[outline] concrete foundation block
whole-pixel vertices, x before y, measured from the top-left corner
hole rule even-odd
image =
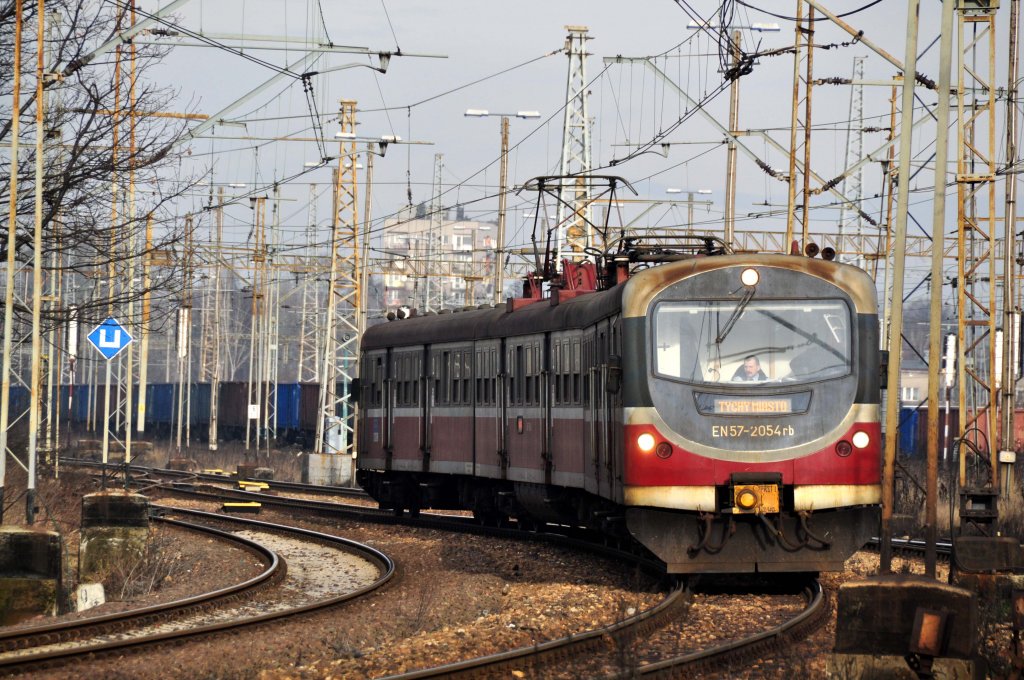
[[[60,535],[55,532],[45,531],[30,527],[10,526],[0,526],[0,625],[9,625],[41,615],[51,616],[58,613],[62,580],[62,552]]]
[[[244,463],[242,464],[238,464],[236,468],[236,475],[238,479],[253,479],[258,466],[256,464],[248,463]]]
[[[252,479],[259,480],[273,480],[275,474],[273,469],[268,467],[257,467],[253,473]]]
[[[144,554],[149,535],[148,499],[144,496],[120,490],[108,490],[83,496],[82,513],[82,525],[79,555],[79,581],[100,581],[108,570],[119,564],[137,561]]]
[[[919,609],[943,613],[946,619],[939,657],[971,659],[974,654],[977,625],[977,598],[973,592],[929,579],[911,575],[889,575],[844,583],[838,591],[835,652],[845,654],[871,654],[901,656],[911,651],[914,623]]]
[[[186,458],[171,458],[168,462],[167,466],[169,470],[184,471],[194,471],[198,466],[194,460]]]
[[[6,577],[0,576],[0,625],[11,625],[40,616],[54,616],[58,614],[58,606],[60,587],[60,581],[56,579]]]
[[[918,680],[918,675],[912,671],[903,657],[860,654],[837,654],[831,655],[826,664],[826,677],[835,680]],[[933,677],[937,680],[972,680],[977,677],[985,677],[977,674],[977,664],[971,660],[941,658],[934,660],[932,668]]]
[[[149,502],[146,496],[120,489],[108,489],[103,491],[87,494],[82,499],[82,527],[103,526],[126,526],[149,527]]]
[[[79,558],[79,579],[83,581],[101,581],[110,570],[122,565],[129,565],[139,560],[144,554],[149,537],[149,529],[144,527],[97,527],[82,528],[80,541]]]
[[[79,439],[77,443],[78,455],[88,459],[101,460],[102,454],[102,440],[84,439]],[[125,450],[124,443],[112,439],[108,444],[108,463],[123,463],[125,456]],[[134,456],[152,451],[152,443],[143,441],[132,441],[132,452]]]
[[[330,486],[350,486],[354,485],[353,468],[353,457],[349,454],[320,454],[310,453],[305,455],[303,467],[303,483]]]

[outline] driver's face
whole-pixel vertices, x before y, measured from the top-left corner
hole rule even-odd
[[[744,361],[744,365],[745,373],[749,376],[754,376],[758,373],[759,369],[759,362],[755,359],[749,359]]]

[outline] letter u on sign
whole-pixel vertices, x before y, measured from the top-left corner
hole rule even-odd
[[[101,348],[108,348],[119,349],[121,342],[121,330],[119,329],[100,328],[98,343]]]

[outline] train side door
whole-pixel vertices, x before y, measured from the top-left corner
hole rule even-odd
[[[586,330],[579,336],[572,339],[571,367],[573,378],[573,390],[584,406],[586,425],[586,464],[588,468],[588,490],[594,493],[599,493],[603,477],[601,463],[600,409],[595,397],[594,391],[587,389],[594,369],[585,361],[591,342],[591,332]]]
[[[412,365],[408,380],[412,381],[412,388],[411,402],[416,414],[416,436],[415,451],[422,452],[425,440],[426,419],[424,415],[425,401],[423,391],[424,377],[426,370],[426,351],[425,349],[414,354],[411,358]]]
[[[545,477],[545,484],[552,485],[553,468],[554,470],[553,459],[554,453],[552,449],[553,426],[551,397],[552,393],[551,377],[552,373],[551,346],[552,346],[550,333],[544,334],[540,343],[540,361],[538,381],[540,381],[540,407],[542,411],[542,419],[543,425],[542,440]]]
[[[435,380],[438,375],[436,363],[437,359],[429,346],[425,346],[423,355],[424,367],[421,380],[422,412],[422,435],[421,439],[422,469],[425,472],[429,471],[430,450],[432,438],[432,425],[433,407],[435,396]]]
[[[610,379],[614,386],[605,390],[608,403],[608,416],[610,436],[609,443],[609,453],[612,466],[610,470],[612,477],[611,487],[613,499],[621,502],[623,493],[622,487],[624,427],[622,412],[622,340],[621,333],[622,325],[620,316],[609,321],[609,355],[606,360],[608,367],[605,371],[616,371],[617,375]]]
[[[613,429],[611,395],[607,390],[609,345],[608,322],[604,321],[599,324],[597,341],[593,355],[593,362],[598,368],[595,374],[598,379],[591,387],[600,401],[601,407],[603,467],[604,473],[604,484],[601,491],[603,497],[612,498],[615,471],[612,438]]]
[[[382,378],[383,382],[383,448],[386,460],[386,469],[391,469],[393,457],[393,434],[395,377],[397,373],[395,364],[396,356],[390,347],[385,356],[385,360],[382,368],[383,372]]]
[[[500,467],[500,479],[507,479],[508,467],[508,435],[507,431],[509,408],[509,362],[506,357],[507,343],[503,338],[497,346],[495,359],[497,363],[498,377],[495,396],[498,406],[496,413],[497,421],[495,425],[497,436],[497,450]]]

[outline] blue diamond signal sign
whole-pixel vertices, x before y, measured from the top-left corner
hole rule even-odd
[[[108,360],[113,358],[134,341],[132,337],[113,317],[109,317],[91,331],[87,337],[90,343]]]

